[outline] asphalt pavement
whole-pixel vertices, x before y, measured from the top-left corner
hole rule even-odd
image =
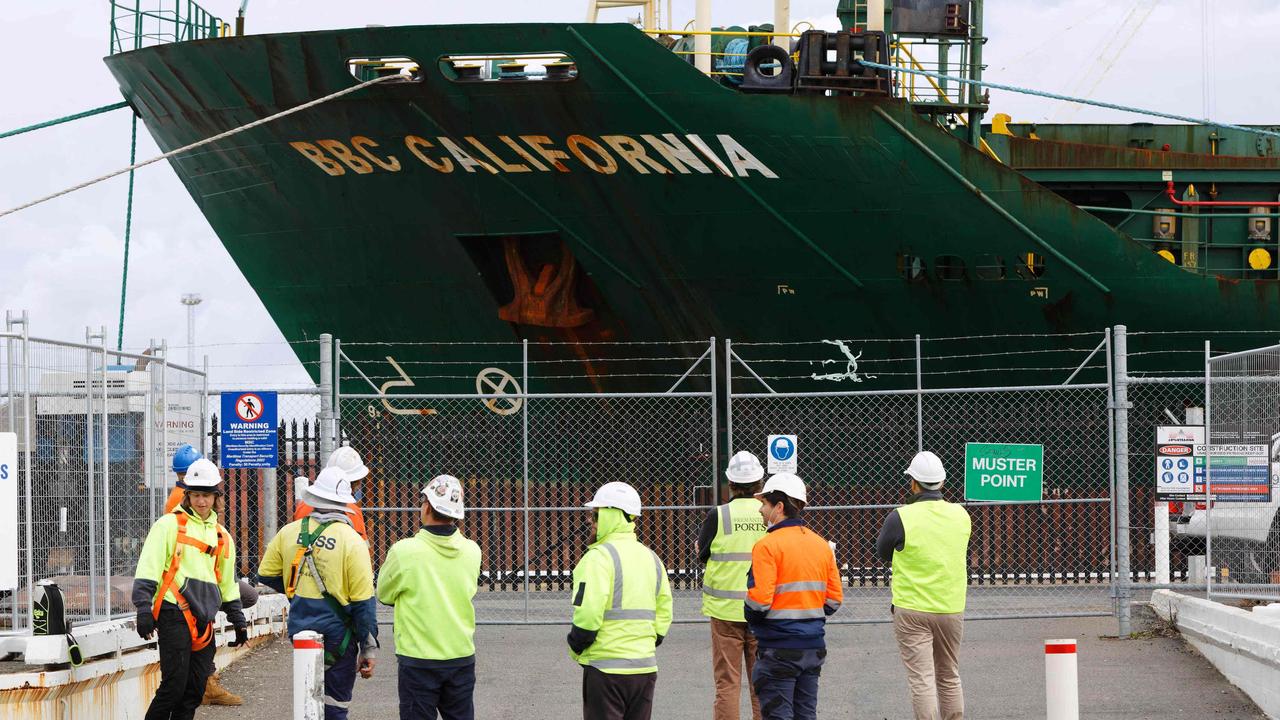
[[[1045,716],[1043,641],[1052,637],[1078,639],[1081,718],[1259,720],[1264,718],[1250,700],[1177,636],[1144,611],[1135,613],[1135,638],[1117,641],[1112,618],[1080,618],[967,621],[961,657],[968,718],[1023,720]],[[479,720],[516,716],[524,720],[562,720],[581,716],[580,668],[566,656],[564,626],[489,626],[478,628],[476,716]],[[821,682],[819,718],[868,720],[911,719],[905,678],[889,624],[829,626],[829,654]],[[703,624],[677,624],[660,650],[654,720],[711,719],[712,685],[709,655],[709,628]],[[254,720],[278,720],[289,715],[291,667],[288,643],[277,639],[223,673],[224,685],[246,698],[243,708],[203,708],[197,717]],[[396,671],[389,626],[383,628],[385,649],[373,679],[357,681],[351,720],[381,720],[397,717]]]

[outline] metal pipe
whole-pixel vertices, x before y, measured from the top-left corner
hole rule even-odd
[[[1178,198],[1175,189],[1173,180],[1167,181],[1166,194],[1169,200],[1177,206],[1188,207],[1280,207],[1280,201],[1185,201]]]
[[[978,148],[982,141],[982,130],[981,123],[984,112],[980,109],[982,98],[982,89],[980,85],[983,73],[982,54],[985,39],[983,35],[983,0],[972,0],[970,12],[971,33],[969,46],[970,50],[970,77],[975,83],[970,85],[970,103],[973,107],[968,114],[968,142]]]
[[[698,34],[694,38],[695,61],[695,67],[704,74],[710,74],[712,67],[711,58],[708,54],[711,50],[711,37],[709,33],[711,29],[712,19],[712,0],[696,0],[695,11],[695,30]],[[776,31],[783,30],[775,26]]]
[[[94,463],[93,418],[92,406],[93,400],[92,384],[93,380],[92,355],[90,351],[85,350],[85,442],[87,481],[87,492],[86,496],[89,561],[89,613],[91,620],[97,620],[97,580],[96,576],[97,558],[96,543],[97,539],[96,522],[95,461]],[[92,338],[91,331],[87,326],[85,330],[86,346]]]
[[[1131,614],[1129,582],[1131,565],[1130,556],[1129,479],[1128,437],[1127,354],[1126,325],[1116,325],[1113,337],[1115,352],[1115,386],[1114,409],[1115,414],[1114,453],[1116,482],[1115,490],[1117,606],[1118,636],[1122,639],[1128,638],[1131,632]]]
[[[21,323],[23,331],[22,345],[23,409],[24,434],[23,438],[25,502],[24,504],[25,518],[26,571],[28,588],[34,588],[32,494],[33,490],[31,452],[32,441],[30,382],[30,355],[29,316],[25,309],[22,313]],[[27,592],[27,626],[32,627],[34,613],[34,592]]]
[[[523,516],[524,603],[525,623],[530,621],[530,589],[529,584],[530,562],[530,510],[529,441],[529,424],[530,404],[527,396],[522,402],[522,468],[524,505]],[[528,342],[527,338],[522,338],[522,390],[527,394],[529,381]]]
[[[916,398],[917,420],[917,452],[922,452],[924,449],[923,436],[923,395],[922,362],[921,336],[916,333],[915,338],[916,368]]]
[[[711,463],[710,482],[714,493],[709,507],[714,507],[719,504],[720,499],[718,478],[719,460],[718,414],[716,410],[717,399],[717,358],[715,337],[713,335],[710,339],[708,352],[710,357],[711,371],[710,387],[711,391],[710,399],[711,423]],[[732,449],[727,450],[732,453]]]
[[[727,447],[731,457],[736,452],[733,440],[733,408],[732,403],[733,399],[732,386],[732,365],[734,356],[731,345],[732,340],[726,337],[725,342],[726,374],[726,433]]]
[[[1116,494],[1115,432],[1113,352],[1111,328],[1106,328],[1105,339],[1107,346],[1106,352],[1108,444],[1109,497],[1112,505],[1109,515],[1110,547],[1109,558],[1110,581],[1114,592],[1116,573],[1116,515],[1114,505]]]
[[[1212,523],[1212,478],[1211,469],[1213,453],[1209,452],[1205,457],[1205,494],[1204,492],[1206,530],[1205,557],[1206,562],[1205,575],[1205,588],[1206,596],[1212,596],[1212,583],[1214,571],[1212,549],[1213,528]],[[1204,343],[1204,389],[1205,405],[1204,409],[1205,441],[1211,447],[1213,443],[1211,417],[1211,343],[1207,339]]]
[[[100,343],[101,357],[100,378],[103,395],[102,402],[102,424],[101,429],[102,451],[102,480],[104,508],[103,512],[104,562],[106,575],[104,586],[104,601],[107,616],[110,617],[112,612],[111,601],[112,556],[111,545],[114,537],[111,526],[110,460],[109,451],[109,414],[107,390],[108,371],[107,339],[105,326],[100,326],[98,337]]]
[[[782,33],[790,28],[790,0],[774,0],[773,29],[778,32]],[[777,45],[790,53],[790,44],[787,40],[780,36],[773,37],[773,44]]]
[[[341,427],[342,409],[340,385],[341,377],[341,359],[342,355],[340,338],[333,339],[332,385],[335,443],[335,447],[341,443],[342,432]]]
[[[325,466],[333,449],[333,439],[331,433],[331,424],[333,411],[332,380],[332,335],[328,333],[322,333],[319,338],[320,367],[319,372],[320,398],[320,415],[319,419],[320,431],[320,467]]]

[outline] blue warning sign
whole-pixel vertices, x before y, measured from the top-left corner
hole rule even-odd
[[[221,396],[220,431],[220,464],[223,469],[258,468],[274,468],[278,466],[277,394],[273,392],[223,392]]]

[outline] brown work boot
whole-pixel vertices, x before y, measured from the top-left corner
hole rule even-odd
[[[206,705],[237,706],[241,705],[243,701],[241,697],[232,693],[222,686],[219,680],[219,676],[215,674],[208,679],[203,697],[202,704]]]

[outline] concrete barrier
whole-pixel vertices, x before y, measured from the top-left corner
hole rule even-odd
[[[1157,615],[1173,623],[1187,640],[1232,683],[1244,691],[1273,720],[1280,719],[1280,603],[1247,610],[1166,590],[1157,590],[1152,595],[1151,604]]]
[[[4,651],[21,655],[26,669],[0,674],[0,720],[60,720],[67,718],[90,720],[141,720],[160,680],[156,640],[142,640],[135,631],[133,619],[128,618],[75,627],[73,633],[84,657],[84,663],[76,668],[68,665],[67,642],[64,636],[5,638]],[[288,604],[283,595],[264,595],[245,614],[250,623],[249,647],[232,648],[225,645],[234,635],[220,613],[216,664],[221,669],[270,637],[285,634]]]

